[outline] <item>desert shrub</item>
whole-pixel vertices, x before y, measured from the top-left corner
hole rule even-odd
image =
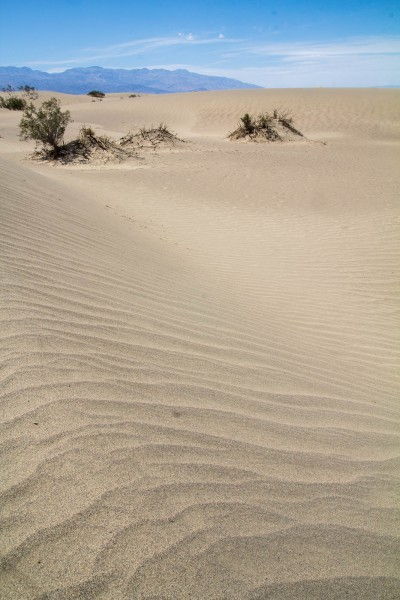
[[[62,164],[79,164],[84,163],[103,164],[111,162],[120,162],[136,154],[130,148],[122,148],[117,142],[106,136],[98,136],[91,127],[83,126],[80,131],[78,138],[66,143],[59,147],[57,154],[43,150],[36,153],[36,158],[44,160],[55,160]]]
[[[275,109],[272,114],[266,113],[260,113],[257,117],[253,117],[246,113],[240,120],[237,129],[227,136],[231,139],[247,139],[255,141],[282,141],[286,139],[293,139],[297,137],[304,137],[302,133],[293,126],[293,119],[288,113],[284,113]]]
[[[304,137],[304,136],[298,129],[294,127],[293,123],[293,119],[291,115],[288,113],[279,113],[278,111],[274,111],[274,115],[276,115],[276,117],[281,125],[296,135],[301,136],[299,137]]]
[[[129,97],[130,98],[140,97],[140,95],[138,94],[132,93],[134,94],[130,94]]]
[[[38,93],[35,87],[27,85],[19,86],[19,90],[31,100],[36,100],[38,97]]]
[[[19,97],[14,95],[16,90],[11,85],[8,85],[2,88],[3,93],[7,94],[6,98],[0,96],[0,107],[5,108],[11,110],[24,110],[27,104],[25,99]]]
[[[142,148],[151,148],[155,149],[159,146],[163,146],[172,147],[180,144],[185,141],[177,137],[177,135],[169,130],[166,124],[162,123],[156,127],[144,128],[146,127],[141,128],[137,133],[129,133],[120,140],[121,146],[126,146],[130,145]]]
[[[80,137],[83,139],[88,139],[93,138],[95,137],[95,133],[93,129],[92,128],[85,125],[81,127],[80,132]]]
[[[71,119],[69,111],[62,111],[59,102],[56,98],[52,98],[42,103],[38,109],[32,103],[27,106],[20,122],[20,134],[22,139],[32,139],[42,144],[45,149],[50,149],[50,152],[57,156],[62,142],[66,127]]]
[[[0,106],[3,108],[10,110],[23,110],[26,108],[27,104],[26,100],[22,98],[15,96],[11,96],[7,98],[0,97]]]
[[[81,144],[83,146],[87,148],[92,148],[97,147],[103,150],[108,150],[112,148],[117,145],[114,141],[110,138],[106,136],[97,136],[95,132],[91,127],[83,126],[80,131],[80,135],[78,140]]]
[[[105,97],[105,93],[102,92],[97,90],[94,90],[90,91],[86,94],[94,98],[99,98],[101,99]]]
[[[21,87],[20,85],[18,89],[23,92],[30,93],[28,92],[36,91],[36,88],[32,86],[26,85],[22,85]]]
[[[243,131],[247,135],[251,135],[254,131],[256,126],[251,116],[247,113],[245,113],[245,114],[241,119],[241,123],[242,123],[241,127]]]

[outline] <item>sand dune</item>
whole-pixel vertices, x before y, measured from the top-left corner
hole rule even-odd
[[[165,121],[188,143],[170,151],[149,152],[119,165],[58,167],[26,159],[32,145],[17,140],[19,114],[0,112],[1,341],[2,463],[1,517],[3,529],[1,579],[4,598],[23,600],[238,599],[394,599],[400,596],[398,504],[399,459],[398,234],[400,95],[397,90],[254,90],[132,98],[116,94],[94,104],[88,97],[59,96],[74,118],[69,137],[84,123],[116,137],[140,126]],[[308,140],[290,144],[246,144],[230,142],[225,137],[245,110],[257,112],[278,106],[292,110]]]

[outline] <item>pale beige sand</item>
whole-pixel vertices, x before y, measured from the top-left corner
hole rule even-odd
[[[19,114],[0,111],[1,215],[1,345],[3,598],[20,600],[247,599],[375,600],[400,598],[398,497],[395,492],[399,480],[398,217],[400,138],[400,92],[393,90],[275,90],[187,94],[129,99],[124,93],[93,104],[88,97],[60,96],[73,113],[72,136],[84,122],[102,133],[121,135],[131,128],[165,121],[190,143],[175,151],[143,154],[145,158],[110,167],[56,167],[26,160],[30,145],[17,140]],[[310,140],[286,145],[229,143],[224,137],[244,111],[268,110],[277,106],[294,110],[297,124]]]

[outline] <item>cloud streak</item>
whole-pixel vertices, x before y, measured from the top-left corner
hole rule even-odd
[[[140,66],[152,67],[160,57],[159,49],[165,50],[165,68],[185,68],[205,74],[232,77],[267,87],[350,86],[396,85],[400,83],[399,61],[400,53],[400,37],[362,37],[326,42],[315,41],[301,42],[270,42],[266,43],[226,37],[220,34],[204,37],[182,32],[176,35],[132,40],[99,48],[87,48],[82,50],[79,57],[54,61],[31,61],[24,64],[59,71],[69,66],[88,65],[111,61],[127,68],[132,68],[133,61],[127,64],[129,58],[140,57]]]
[[[391,38],[369,37],[370,38],[355,38],[338,42],[330,43],[311,42],[307,43],[291,43],[281,44],[279,43],[255,45],[250,45],[241,49],[251,54],[255,54],[263,56],[279,56],[292,59],[305,58],[318,58],[349,55],[400,54],[400,38],[393,37]]]
[[[28,66],[82,64],[102,59],[107,59],[122,58],[149,53],[157,49],[184,46],[202,46],[229,43],[241,43],[243,40],[221,37],[222,33],[215,37],[202,38],[198,38],[191,33],[179,33],[175,36],[166,36],[132,40],[125,42],[100,48],[86,48],[82,50],[83,54],[80,56],[62,60],[52,61],[28,61],[24,64]]]

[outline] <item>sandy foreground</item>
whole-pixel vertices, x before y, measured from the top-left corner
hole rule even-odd
[[[188,142],[178,150],[150,152],[118,165],[55,166],[26,159],[33,145],[17,140],[20,113],[0,110],[1,350],[2,598],[20,600],[234,600],[382,600],[400,598],[398,485],[399,479],[399,383],[398,308],[400,137],[400,90],[256,90],[151,96],[110,95],[101,103],[86,98],[56,94],[73,115],[69,138],[85,123],[100,133],[118,137],[135,128],[164,121]],[[254,144],[227,141],[241,114],[277,108],[291,109],[308,141],[284,144]]]

